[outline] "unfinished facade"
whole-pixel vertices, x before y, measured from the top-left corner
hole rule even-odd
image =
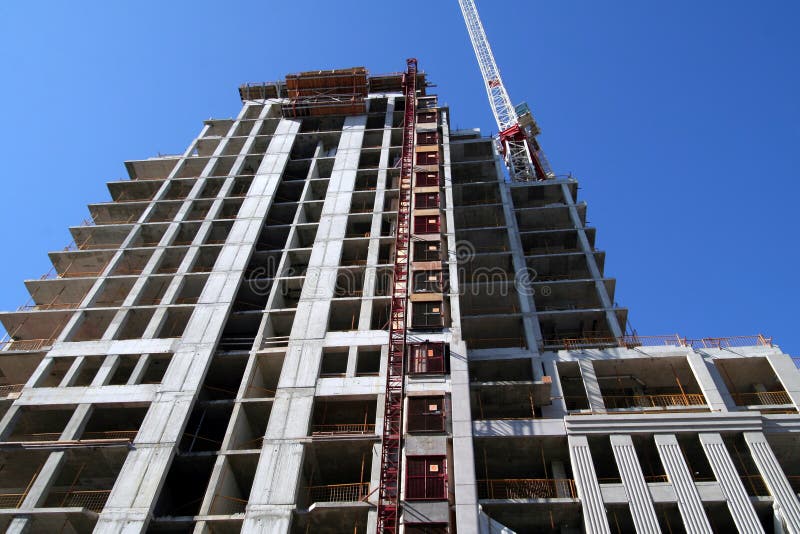
[[[131,178],[108,183],[111,201],[89,205],[92,220],[71,229],[75,244],[51,255],[52,273],[26,282],[31,303],[0,317],[10,335],[0,351],[0,529],[10,533],[366,533],[381,527],[380,500],[397,491],[399,533],[800,532],[800,375],[792,360],[765,336],[689,340],[676,335],[650,338],[626,334],[626,310],[614,304],[615,280],[604,275],[604,253],[598,249],[573,177],[509,184],[493,141],[476,130],[450,131],[449,110],[426,92],[426,76],[415,72],[412,93],[407,75],[372,76],[358,68],[288,76],[284,82],[240,87],[243,108],[235,119],[208,120],[183,154],[125,163]],[[399,371],[400,405],[386,396]],[[400,364],[392,355],[401,328],[403,346]],[[397,438],[399,462],[386,454]]]

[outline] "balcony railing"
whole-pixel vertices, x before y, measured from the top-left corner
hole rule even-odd
[[[27,495],[27,493],[4,493],[0,495],[0,508],[19,508]]]
[[[683,347],[696,349],[711,348],[722,348],[756,346],[772,346],[772,338],[760,334],[752,336],[740,336],[692,339],[685,338],[678,335],[651,336],[628,335],[619,337],[615,337],[592,332],[574,335],[563,335],[543,341],[546,348],[570,350],[593,347],[620,347],[631,348],[643,346],[662,346]]]
[[[112,431],[91,431],[85,432],[76,440],[85,441],[95,441],[100,440],[104,441],[113,440],[122,440],[133,441],[138,433],[138,430],[114,430]],[[14,442],[54,442],[61,441],[61,432],[41,432],[37,433],[22,434],[10,437],[7,441]]]
[[[312,425],[312,436],[338,435],[354,435],[375,434],[375,425],[366,423],[356,423],[352,424],[316,424]]]
[[[769,392],[737,393],[731,394],[737,406],[762,405],[778,405],[793,404],[791,399],[786,391],[771,391]]]
[[[356,502],[360,501],[369,495],[369,482],[361,482],[347,484],[325,485],[309,486],[306,489],[310,503],[321,502]]]
[[[50,496],[58,503],[60,507],[79,507],[99,513],[103,509],[112,490],[82,490],[80,491],[56,492]]]
[[[578,498],[573,479],[485,479],[478,481],[478,491],[480,499],[532,499],[555,498]]]
[[[110,431],[88,431],[83,433],[79,439],[82,440],[124,440],[133,441],[136,437],[138,433],[138,430],[114,430]]]
[[[20,392],[24,386],[24,384],[13,384],[9,385],[0,385],[0,399],[8,397],[10,395]]]
[[[613,409],[639,409],[662,408],[693,406],[706,406],[706,400],[702,394],[659,394],[657,395],[603,396],[603,400],[606,408]]]
[[[49,304],[28,304],[18,307],[18,311],[38,311],[61,310],[75,309],[79,307],[81,303],[51,303]]]
[[[0,350],[5,351],[33,351],[42,349],[51,346],[55,339],[31,339],[29,340],[8,340],[0,341]]]

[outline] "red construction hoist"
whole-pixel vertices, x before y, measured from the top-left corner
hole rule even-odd
[[[389,338],[389,345],[382,441],[380,485],[378,498],[377,529],[378,534],[395,534],[398,530],[400,503],[400,487],[402,456],[402,442],[407,308],[408,304],[411,227],[411,207],[416,115],[417,59],[407,59],[407,70],[403,78],[403,88],[405,99],[402,154],[399,188],[399,203],[396,229],[394,267]]]

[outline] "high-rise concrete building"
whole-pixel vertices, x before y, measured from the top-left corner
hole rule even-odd
[[[242,110],[235,119],[209,120],[183,154],[126,162],[130,179],[108,183],[111,201],[90,205],[91,221],[71,229],[74,245],[51,254],[53,272],[27,282],[31,303],[0,317],[10,336],[0,351],[0,529],[12,533],[334,533],[393,532],[417,533],[800,532],[800,376],[791,358],[764,336],[691,340],[676,335],[650,338],[626,334],[626,310],[614,304],[615,281],[604,274],[604,252],[599,251],[573,176],[556,176],[542,181],[508,182],[494,142],[476,130],[450,130],[449,111],[427,92],[424,73],[372,76],[360,68],[289,76],[282,82],[241,87]]]

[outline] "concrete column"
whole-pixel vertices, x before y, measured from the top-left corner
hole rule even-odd
[[[602,497],[600,486],[596,475],[587,437],[570,435],[568,441],[571,462],[578,496],[581,502],[584,521],[584,529],[587,534],[610,534],[610,529]]]
[[[6,530],[6,534],[28,534],[30,531],[32,520],[31,516],[26,515],[24,516],[15,516],[11,521],[9,525]]]
[[[772,367],[777,377],[783,385],[785,390],[790,398],[796,409],[800,411],[800,371],[795,365],[793,360],[785,354],[771,354],[766,357]]]
[[[127,381],[127,385],[133,385],[141,383],[147,368],[150,362],[151,358],[151,354],[141,354],[138,359],[132,371],[130,376]]]
[[[9,435],[11,435],[18,419],[22,412],[20,404],[14,403],[3,416],[0,420],[0,441],[6,441]]]
[[[677,496],[677,503],[687,534],[712,534],[712,529],[710,525],[692,476],[675,435],[669,434],[656,434],[655,439],[656,446],[670,483],[672,484]]]
[[[223,328],[248,260],[262,228],[299,127],[298,121],[281,120],[257,171],[227,240],[223,247],[180,340],[175,343],[172,360],[145,418],[138,436],[136,448],[130,451],[95,529],[98,534],[139,533],[145,530],[167,475],[173,457],[213,355],[219,335]],[[226,182],[231,184],[253,142],[251,137],[245,144]],[[267,115],[272,105],[266,105],[262,111],[261,119]],[[230,131],[236,128],[246,109],[245,107]],[[254,129],[262,122],[256,120]]]
[[[610,435],[612,449],[630,505],[631,514],[637,532],[646,533],[657,533],[661,532],[650,492],[642,472],[632,439],[629,435]]]
[[[58,387],[68,387],[72,385],[80,371],[80,369],[87,359],[83,356],[80,356],[75,359],[63,378]]]
[[[552,404],[548,406],[542,406],[542,415],[547,418],[561,418],[567,415],[566,400],[565,400],[560,378],[558,373],[556,361],[551,359],[541,361],[545,368],[546,374],[552,379],[551,390],[551,394]]]
[[[20,508],[24,510],[38,507],[42,505],[56,480],[65,462],[65,452],[59,451],[51,453],[39,471]],[[80,436],[88,421],[93,409],[91,404],[81,404],[76,409],[61,435],[60,440],[66,441],[75,439]],[[29,518],[19,517],[14,522],[16,531],[23,532],[26,527],[21,524],[30,522]]]
[[[580,372],[585,388],[590,409],[594,412],[604,412],[606,411],[602,394],[593,365],[592,361],[588,359],[581,359],[578,361]]]
[[[65,455],[63,451],[51,453],[43,464],[20,507],[21,510],[30,509],[40,506],[44,501],[63,466]],[[78,437],[87,423],[93,409],[91,404],[82,404],[77,407],[61,436],[60,440],[71,440]],[[13,518],[6,532],[23,533],[29,531],[31,520],[30,516],[22,515]]]
[[[727,500],[727,504],[734,522],[740,533],[749,534],[764,534],[763,529],[728,451],[719,433],[700,433],[699,438],[702,446],[706,454],[715,477],[719,483]]]
[[[33,387],[43,379],[51,370],[56,360],[52,357],[45,357],[38,365],[26,383],[24,387]],[[0,424],[0,431],[2,431],[2,424]]]
[[[537,355],[543,343],[543,338],[539,322],[536,313],[535,299],[531,277],[527,275],[528,271],[521,239],[514,210],[514,206],[509,184],[505,182],[505,176],[500,157],[495,148],[495,163],[505,219],[507,227],[509,243],[511,248],[515,287],[518,291],[520,308],[523,319],[523,324],[528,350]]]
[[[292,509],[300,489],[305,451],[304,442],[308,435],[319,370],[338,268],[363,140],[366,116],[346,117],[330,180],[295,319],[291,330],[289,343],[255,476],[243,528],[246,532],[289,532],[292,517],[284,513],[287,508]]]
[[[119,363],[120,359],[119,355],[107,355],[104,359],[101,365],[92,381],[91,386],[95,387],[107,385],[111,379]]]
[[[446,222],[446,247],[449,252],[442,268],[450,271],[450,303],[452,320],[450,331],[450,367],[452,438],[452,446],[454,466],[453,474],[456,509],[456,529],[460,532],[477,532],[479,528],[478,523],[478,504],[474,456],[467,347],[462,337],[458,277],[458,263],[455,257],[456,244],[454,216],[452,208],[454,204],[452,184],[449,123],[446,110],[442,110],[442,147],[444,159],[443,173],[444,187],[442,191],[445,207],[444,215]]]
[[[775,502],[777,515],[782,519],[788,533],[795,534],[800,533],[800,502],[775,456],[766,438],[762,432],[745,432],[743,436],[751,452],[751,456]]]
[[[687,361],[711,411],[727,411],[729,407],[733,407],[734,405],[727,391],[720,375],[715,370],[714,374],[709,367],[712,363],[706,361],[701,354],[694,352],[690,352],[687,356]],[[723,396],[723,391],[727,399]]]
[[[624,334],[618,320],[616,314],[613,310],[613,302],[610,297],[603,279],[603,275],[598,267],[594,252],[586,234],[584,227],[579,215],[568,184],[566,182],[561,184],[564,201],[569,206],[570,217],[578,235],[578,241],[587,260],[587,264],[591,275],[594,280],[595,287],[600,301],[605,309],[605,313],[608,325],[611,332],[614,337],[620,337]]]

